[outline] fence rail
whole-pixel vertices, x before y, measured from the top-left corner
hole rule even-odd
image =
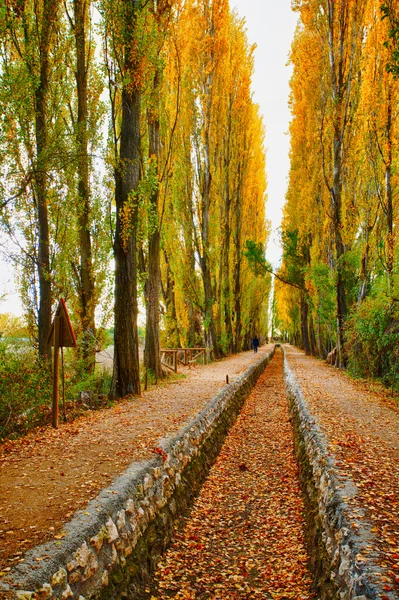
[[[166,349],[161,349],[161,361],[164,366],[177,374],[177,368],[178,364],[190,367],[192,364],[196,363],[197,359],[202,356],[203,362],[205,365],[207,348],[168,348]]]

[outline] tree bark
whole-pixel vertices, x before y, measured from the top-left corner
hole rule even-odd
[[[231,314],[230,293],[231,295],[230,284],[230,270],[229,265],[230,259],[231,215],[231,208],[230,175],[231,161],[231,138],[232,116],[232,98],[229,99],[229,109],[228,128],[226,144],[226,153],[224,161],[225,180],[224,201],[224,223],[223,232],[222,255],[222,271],[221,278],[224,321],[225,334],[229,352],[233,351],[233,332]]]
[[[80,287],[79,291],[80,309],[80,318],[83,338],[82,343],[82,357],[87,373],[93,373],[95,368],[95,338],[96,334],[95,319],[95,281],[92,260],[92,245],[90,229],[90,214],[91,210],[90,199],[89,170],[88,135],[88,62],[86,38],[86,29],[89,5],[87,0],[74,0],[75,39],[76,49],[76,76],[78,103],[78,110],[76,135],[78,158],[78,221],[80,260]]]
[[[47,343],[51,324],[51,316],[52,294],[50,260],[50,245],[47,190],[48,184],[47,172],[48,154],[48,125],[47,102],[49,87],[50,55],[50,44],[53,26],[58,6],[57,0],[44,0],[39,45],[39,81],[35,93],[35,130],[36,152],[37,159],[35,175],[35,186],[37,202],[39,236],[38,245],[38,268],[39,290],[38,327],[39,357],[51,359],[51,350]]]
[[[345,351],[344,328],[345,321],[347,314],[346,292],[345,288],[343,259],[345,254],[345,248],[343,243],[341,231],[342,231],[342,139],[341,128],[335,133],[334,146],[334,180],[333,187],[331,192],[336,256],[336,290],[337,322],[337,366],[344,367],[346,362]]]
[[[124,59],[121,126],[119,160],[115,173],[116,225],[114,247],[115,271],[115,290],[114,361],[113,377],[110,394],[110,398],[120,398],[130,394],[140,395],[139,349],[137,323],[138,312],[137,291],[137,225],[138,207],[133,195],[137,191],[140,178],[140,135],[141,91],[135,83],[135,73],[138,67],[132,60],[135,55],[137,8],[135,3],[128,6],[124,20],[126,45]],[[124,209],[128,209],[128,224],[124,218]]]
[[[241,196],[241,182],[240,182],[237,189],[235,210],[236,214],[234,251],[235,255],[234,262],[234,281],[233,285],[234,293],[234,305],[235,327],[234,349],[236,353],[241,352],[242,348],[242,314],[241,307],[241,263],[242,259],[241,242],[241,231],[242,209],[240,194]],[[238,181],[240,181],[240,173],[238,176]]]
[[[202,191],[201,231],[202,253],[200,260],[204,291],[204,312],[205,334],[205,342],[213,351],[215,358],[219,358],[219,351],[217,342],[216,329],[213,314],[214,295],[212,285],[211,274],[209,262],[209,222],[210,200],[211,183],[210,160],[210,142],[209,131],[206,131],[204,150],[205,156]]]
[[[159,304],[161,274],[160,269],[160,242],[159,219],[159,189],[157,185],[150,198],[150,208],[155,222],[154,229],[150,234],[148,242],[148,274],[145,286],[146,310],[146,330],[144,359],[146,367],[153,371],[157,379],[162,377],[161,359],[160,355]],[[148,111],[149,157],[155,161],[157,176],[159,163],[160,147],[159,96],[160,74],[158,69],[155,74],[153,83],[154,107]]]
[[[174,289],[175,285],[171,268],[168,256],[164,249],[164,255],[166,266],[166,285],[162,287],[163,297],[166,307],[166,322],[167,336],[169,341],[173,347],[178,347],[180,344],[180,339],[178,327],[178,322],[176,310],[175,294]]]
[[[362,20],[365,8],[362,3],[350,3],[346,0],[342,0],[338,3],[333,0],[327,0],[326,6],[327,10],[328,40],[331,83],[331,97],[333,116],[333,181],[330,189],[332,220],[334,235],[336,262],[336,308],[337,330],[337,366],[344,367],[346,363],[344,331],[344,327],[347,314],[347,305],[344,272],[344,262],[345,248],[342,237],[343,224],[342,219],[343,158],[344,146],[351,123],[350,113],[352,102],[356,54],[361,50]]]
[[[392,161],[393,163],[392,148],[393,143],[392,134],[392,93],[390,88],[388,96],[387,125],[387,141],[388,153],[385,168],[386,207],[387,229],[388,236],[387,237],[387,266],[388,286],[389,294],[392,294],[394,263],[394,213],[393,204],[392,181]]]
[[[308,304],[304,292],[301,292],[301,324],[302,344],[306,355],[310,355],[311,353],[309,337],[308,320]]]

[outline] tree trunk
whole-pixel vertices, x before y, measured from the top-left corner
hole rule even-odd
[[[159,219],[159,190],[157,185],[150,198],[150,206],[155,223],[154,230],[150,234],[148,242],[148,274],[145,286],[146,310],[146,330],[144,359],[146,367],[153,371],[157,379],[162,377],[162,372],[160,352],[159,308],[160,284],[161,279],[160,266],[160,242]],[[155,99],[155,106],[153,110],[149,110],[148,119],[149,145],[149,150],[150,158],[155,160],[157,175],[159,161],[160,145],[159,101],[158,99],[160,80],[160,75],[158,70],[154,76],[153,91]]]
[[[78,158],[78,195],[79,199],[78,212],[79,245],[80,253],[80,287],[79,291],[80,309],[80,316],[82,332],[82,356],[85,366],[85,370],[89,373],[93,373],[95,368],[95,338],[96,334],[95,321],[95,282],[92,261],[92,246],[90,230],[90,197],[89,174],[88,135],[87,63],[86,28],[89,6],[87,0],[74,0],[75,35],[76,51],[76,74],[78,105],[77,130],[76,134]]]
[[[313,319],[311,310],[310,312],[309,310],[309,319],[308,321],[309,325],[308,327],[309,335],[310,351],[311,355],[316,356],[317,354],[317,344],[314,325]]]
[[[347,305],[344,275],[344,262],[345,248],[342,237],[343,224],[342,219],[342,194],[344,170],[343,165],[343,156],[344,146],[348,139],[348,131],[351,127],[353,119],[351,114],[352,100],[359,82],[357,78],[357,62],[362,47],[363,19],[365,8],[365,3],[350,3],[346,0],[337,3],[333,0],[326,0],[326,15],[327,19],[329,55],[331,83],[331,99],[333,115],[333,182],[330,188],[332,220],[335,245],[336,263],[336,306],[337,328],[337,366],[344,367],[346,362],[344,332],[345,320],[347,316]]]
[[[178,322],[176,310],[176,306],[174,289],[175,285],[172,272],[167,254],[164,249],[164,254],[166,266],[166,276],[167,278],[166,285],[163,289],[163,297],[166,307],[166,327],[168,339],[173,347],[178,347],[180,343],[178,327]]]
[[[210,164],[210,148],[209,131],[207,131],[204,150],[205,154],[205,158],[202,195],[202,209],[201,213],[202,221],[201,228],[202,250],[202,255],[200,259],[204,291],[204,312],[205,334],[205,344],[210,346],[213,351],[215,358],[219,358],[219,353],[217,341],[216,330],[213,314],[214,295],[212,287],[211,274],[209,262],[209,222],[210,200],[211,181]]]
[[[306,355],[311,355],[310,346],[308,326],[308,304],[304,293],[301,291],[301,322],[302,344]]]
[[[134,47],[134,26],[135,15],[132,15],[132,22],[125,24],[131,40],[126,49],[124,78],[126,79],[122,93],[122,107],[120,153],[120,161],[115,171],[116,228],[114,246],[115,270],[115,312],[114,335],[114,367],[110,398],[120,398],[130,394],[140,394],[139,351],[137,323],[138,312],[137,291],[137,203],[129,203],[133,194],[138,188],[140,173],[140,130],[141,92],[129,79],[134,80],[135,65],[130,62]],[[130,210],[127,231],[122,212],[128,205]]]
[[[345,251],[341,233],[342,229],[342,136],[336,132],[334,142],[334,181],[331,193],[332,200],[333,220],[333,225],[334,229],[337,271],[336,278],[336,295],[337,317],[337,366],[341,368],[345,366],[346,361],[345,352],[344,327],[347,314],[347,308],[344,275],[344,266],[343,262]]]
[[[388,154],[386,162],[385,176],[386,188],[386,203],[387,233],[388,233],[387,240],[387,254],[388,252],[387,261],[388,289],[388,293],[392,294],[393,275],[394,265],[394,226],[392,180],[392,163],[393,159],[392,152],[392,93],[390,88],[388,98],[387,132],[387,140]]]
[[[231,226],[230,219],[231,207],[230,184],[230,148],[231,126],[231,120],[232,102],[230,99],[229,121],[228,126],[229,130],[228,133],[226,157],[224,165],[225,175],[224,221],[224,225],[222,251],[222,259],[223,271],[221,280],[223,287],[222,294],[223,302],[224,318],[225,334],[229,352],[233,351],[233,332],[231,316],[230,291],[230,270],[229,266],[230,258],[230,246]]]
[[[241,244],[241,230],[242,208],[240,195],[241,193],[241,182],[238,186],[236,198],[236,205],[235,244],[234,253],[235,251],[234,268],[234,272],[233,276],[234,280],[233,286],[234,292],[234,303],[235,325],[235,334],[234,347],[236,354],[242,350],[242,326],[241,303],[241,263],[242,259]]]
[[[50,44],[52,29],[52,25],[55,21],[55,15],[57,8],[57,0],[44,0],[39,47],[40,65],[39,80],[35,95],[35,131],[37,160],[35,176],[35,186],[37,201],[39,237],[38,244],[38,267],[39,289],[38,326],[39,350],[39,355],[44,358],[50,358],[51,350],[47,343],[51,322],[51,311],[52,299],[50,261],[50,246],[47,191],[48,132],[47,127],[47,99],[49,87],[49,76]]]

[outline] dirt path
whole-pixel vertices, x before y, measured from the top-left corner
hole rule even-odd
[[[156,447],[159,439],[178,431],[183,424],[197,414],[206,404],[225,384],[227,373],[231,381],[244,371],[264,353],[270,352],[271,346],[262,347],[258,355],[249,352],[215,363],[186,371],[186,378],[161,386],[153,387],[141,397],[119,402],[114,408],[91,413],[73,423],[61,425],[58,430],[43,428],[15,442],[10,442],[0,446],[0,572],[7,572],[15,562],[22,561],[24,552],[39,544],[62,536],[62,525],[70,519],[76,510],[83,507],[92,499],[132,462],[152,457],[152,449]]]
[[[287,356],[289,364],[303,392],[306,402],[328,440],[328,449],[335,461],[336,476],[350,477],[357,488],[357,495],[346,500],[354,515],[351,526],[355,534],[362,520],[368,520],[372,525],[371,531],[375,539],[369,550],[373,553],[373,547],[378,548],[380,565],[384,570],[384,575],[375,574],[380,578],[383,590],[399,592],[399,495],[398,491],[399,471],[399,412],[387,393],[377,387],[373,390],[371,385],[351,380],[349,376],[315,359],[307,357],[297,349],[287,346]],[[367,554],[359,559],[367,562]]]
[[[303,508],[293,455],[292,433],[282,378],[282,352],[278,352],[256,385],[226,441],[220,454],[184,527],[159,567],[156,576],[157,588],[152,597],[161,600],[172,598],[193,600],[255,598],[282,600],[292,598],[297,600],[314,598],[310,590],[311,580],[306,568],[308,557],[304,547],[302,514]]]

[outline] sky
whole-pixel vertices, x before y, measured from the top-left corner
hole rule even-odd
[[[291,69],[287,64],[291,45],[296,25],[296,16],[290,9],[291,0],[230,0],[232,8],[236,8],[239,15],[245,18],[249,43],[258,45],[255,52],[255,71],[253,79],[254,100],[259,104],[266,128],[268,199],[266,210],[267,218],[271,221],[272,231],[267,250],[267,257],[274,267],[278,266],[281,256],[281,250],[278,243],[278,228],[280,224],[286,189],[289,164],[289,138],[287,134],[289,125],[290,113],[288,108],[289,84]],[[18,315],[22,315],[22,307],[15,290],[11,267],[0,260],[0,297],[6,293],[6,299],[0,302],[0,312],[11,312]]]
[[[258,46],[255,52],[255,71],[253,79],[254,100],[259,104],[266,128],[268,199],[266,210],[267,218],[272,222],[272,232],[266,253],[268,259],[276,269],[281,257],[281,250],[278,243],[278,228],[281,222],[282,208],[284,204],[289,166],[289,140],[288,131],[290,116],[288,105],[289,89],[289,82],[292,70],[287,64],[291,45],[297,23],[297,15],[291,11],[291,0],[231,0],[231,6],[236,7],[238,14],[246,19],[248,40]]]

